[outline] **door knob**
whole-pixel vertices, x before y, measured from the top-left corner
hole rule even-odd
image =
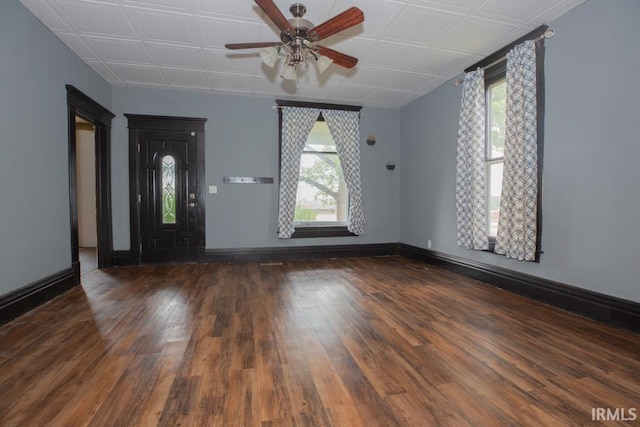
[[[192,202],[188,204],[189,209],[190,208],[194,208],[196,205],[196,204]]]

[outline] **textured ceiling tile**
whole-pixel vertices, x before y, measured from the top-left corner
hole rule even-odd
[[[160,72],[164,77],[169,86],[194,87],[204,88],[208,89],[212,87],[212,80],[210,77],[208,72],[182,69],[160,68]]]
[[[205,49],[204,52],[207,63],[210,70],[235,72],[249,74],[255,73],[259,63],[262,64],[258,52],[242,51],[218,50]]]
[[[256,22],[264,20],[264,15],[255,3],[248,1],[222,1],[200,0],[195,0],[195,13],[202,15],[209,15],[225,17],[236,17]]]
[[[84,37],[84,39],[89,46],[100,54],[102,60],[108,62],[114,62],[149,65],[154,65],[153,61],[147,52],[142,42],[131,40],[125,40],[91,37]]]
[[[147,83],[161,85],[167,85],[156,67],[130,65],[109,63],[110,68],[120,79],[126,83]]]
[[[415,3],[420,4],[453,10],[463,10],[470,11],[486,0],[416,0]]]
[[[396,69],[391,69],[369,66],[359,66],[349,74],[348,79],[350,84],[355,84],[371,86],[378,86],[381,82],[383,83],[396,73]]]
[[[77,32],[85,34],[134,39],[137,35],[129,22],[127,17],[119,6],[114,4],[96,3],[92,3],[67,0],[55,0],[52,5],[56,10]]]
[[[424,45],[430,45],[444,32],[463,20],[464,14],[445,12],[413,5],[407,8],[394,22],[391,26],[384,34],[384,39],[403,40]]]
[[[361,61],[362,65],[374,65],[391,68],[403,68],[422,51],[419,47],[389,42],[378,42],[374,49],[369,50],[367,54],[362,57]]]
[[[58,37],[66,44],[71,48],[71,49],[77,56],[86,61],[96,61],[101,59],[95,54],[95,51],[91,49],[83,39],[82,37],[71,34],[58,34]]]
[[[442,74],[453,67],[467,56],[465,54],[448,51],[444,51],[433,49],[422,51],[408,66],[407,69],[412,71],[435,74]]]
[[[382,86],[382,87],[386,88],[410,91],[416,91],[425,86],[430,82],[434,81],[437,77],[437,76],[402,71],[397,73]]]
[[[496,46],[496,41],[506,34],[514,30],[514,26],[489,20],[476,18],[469,18],[464,21],[454,29],[440,38],[434,46],[444,49],[452,49],[464,52],[475,53],[482,55],[488,55],[501,46]]]
[[[216,18],[203,17],[199,17],[198,20],[200,30],[205,47],[214,48],[223,48],[226,43],[240,43],[262,41],[256,36],[261,30],[260,25],[255,23]],[[275,37],[265,41],[279,40]]]
[[[361,102],[372,94],[376,89],[376,87],[370,86],[364,86],[354,85],[342,84],[335,87],[329,92],[329,96],[333,99],[350,100]]]
[[[203,49],[192,47],[168,45],[151,43],[147,43],[146,46],[155,59],[157,64],[163,67],[184,68],[206,70],[207,66],[204,55]]]
[[[107,81],[112,84],[121,84],[123,83],[119,78],[109,67],[109,66],[101,62],[87,61],[88,65],[101,75]]]
[[[408,91],[403,91],[381,88],[374,91],[370,96],[366,98],[366,101],[370,101],[377,104],[377,105],[384,104],[391,106],[399,105],[406,97],[411,95],[412,92]]]
[[[193,17],[189,15],[133,8],[127,8],[126,10],[131,19],[135,24],[143,40],[148,41],[163,42],[175,44],[192,45],[196,46],[200,44],[200,41],[195,30]]]
[[[479,9],[479,12],[492,15],[497,18],[504,17],[519,20],[524,20],[538,11],[557,1],[551,0],[542,1],[538,0],[522,0],[515,2],[512,0],[490,0]]]
[[[380,37],[393,21],[402,11],[406,6],[408,2],[372,0],[338,0],[334,9],[334,15],[352,6],[359,7],[365,13],[365,22],[351,29],[347,30],[339,34],[354,36],[357,35],[367,37]]]
[[[124,5],[134,6],[151,9],[172,11],[176,12],[191,13],[193,12],[193,7],[192,0],[123,0],[120,2]]]
[[[566,0],[562,2],[555,2],[549,5],[549,7],[539,12],[536,16],[532,16],[530,20],[540,23],[547,23],[556,19],[567,12],[584,2],[586,0]]]

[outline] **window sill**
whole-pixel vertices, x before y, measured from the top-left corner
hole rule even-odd
[[[347,230],[347,226],[312,226],[310,227],[297,227],[291,237],[292,238],[305,238],[328,237],[333,237],[356,236],[356,235]]]

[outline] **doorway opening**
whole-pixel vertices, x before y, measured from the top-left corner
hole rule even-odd
[[[93,215],[84,213],[82,221],[95,217],[92,228],[95,232],[95,268],[107,268],[113,265],[110,151],[111,129],[111,120],[116,116],[71,85],[67,85],[69,157],[69,188],[71,260],[76,284],[80,283],[82,261],[80,259],[80,198],[87,199],[87,193],[93,193],[94,198],[86,204],[93,207]],[[80,168],[86,166],[86,162],[93,164],[93,184],[89,178],[79,178]],[[92,152],[94,154],[83,155],[79,150]],[[85,264],[91,264],[90,258],[86,258]],[[84,160],[85,156],[92,159]],[[81,137],[85,141],[78,141]],[[89,130],[90,125],[94,130]]]
[[[76,170],[77,176],[76,183],[78,215],[78,237],[80,270],[81,276],[95,271],[98,267],[97,221],[96,208],[96,162],[95,125],[77,114],[75,120],[76,146]]]

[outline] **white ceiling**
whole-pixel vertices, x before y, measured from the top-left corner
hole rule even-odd
[[[274,97],[397,108],[405,105],[459,74],[467,67],[542,24],[548,23],[583,2],[577,0],[302,0],[308,10],[305,18],[317,25],[351,6],[361,7],[365,15],[364,23],[324,40],[319,43],[359,58],[357,68],[346,70],[333,64],[320,76],[312,65],[300,79],[298,86],[279,77],[282,60],[272,70],[263,64],[256,51],[231,51],[224,48],[225,43],[279,41],[279,32],[252,0],[23,0],[20,1],[83,60],[113,85]],[[290,19],[289,7],[295,0],[274,0],[284,15]]]

